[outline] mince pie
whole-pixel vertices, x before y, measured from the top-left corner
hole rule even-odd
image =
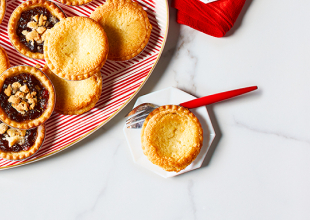
[[[141,134],[142,148],[144,153],[152,163],[157,165],[167,171],[171,171],[178,172],[186,168],[198,155],[202,146],[203,140],[203,131],[199,121],[195,115],[186,108],[180,106],[170,105],[162,106],[156,109],[148,115],[143,125]]]
[[[14,47],[22,54],[31,58],[38,59],[44,59],[43,47],[46,35],[51,28],[58,22],[66,17],[60,8],[55,4],[49,1],[43,0],[31,0],[23,3],[17,8],[15,9],[10,18],[8,26],[8,34],[11,41]]]
[[[0,120],[12,127],[20,129],[28,129],[36,127],[44,123],[51,115],[54,109],[55,101],[55,96],[54,87],[46,75],[34,67],[28,66],[15,66],[5,71],[0,77]]]
[[[107,0],[104,4],[100,6],[92,13],[90,17],[101,24],[107,34],[109,42],[109,52],[108,59],[117,61],[128,60],[138,55],[146,46],[149,40],[151,34],[152,26],[149,21],[147,13],[144,10],[137,2],[133,2],[130,0]]]
[[[0,25],[4,17],[6,9],[6,0],[0,0]]]
[[[45,136],[45,129],[44,125],[39,126],[39,127],[27,130],[21,130],[10,127],[4,123],[0,123],[0,157],[10,160],[19,160],[24,159],[31,156],[37,152],[42,144]]]
[[[69,80],[84,80],[98,73],[107,59],[109,47],[107,36],[103,28],[96,22],[92,19],[84,17],[71,17],[64,19],[55,25],[53,29],[49,32],[44,45],[44,54],[46,62],[51,71],[60,77]]]
[[[102,89],[102,77],[100,72],[87,79],[78,81],[71,81],[65,80],[53,74],[51,70],[45,65],[43,71],[51,80],[55,88],[56,94],[56,100],[55,111],[62,114],[69,115],[73,115],[82,114],[92,109],[98,101],[100,97]]]
[[[10,67],[10,65],[8,57],[4,49],[0,46],[0,74]]]

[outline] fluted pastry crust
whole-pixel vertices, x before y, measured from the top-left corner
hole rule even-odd
[[[102,77],[100,72],[89,78],[84,80],[78,81],[71,81],[65,80],[53,74],[51,70],[45,65],[43,71],[51,80],[55,88],[56,94],[56,100],[55,111],[62,114],[69,115],[75,115],[82,114],[88,111],[93,108],[98,101],[100,97],[102,89]]]
[[[203,140],[203,131],[200,123],[196,116],[186,108],[174,105],[165,105],[167,106],[162,106],[156,109],[148,115],[143,125],[141,135],[142,148],[144,153],[150,161],[167,171],[171,171],[178,172],[186,168],[198,155],[202,146]]]
[[[76,6],[86,4],[94,0],[57,0],[60,2],[67,5]]]
[[[90,16],[91,18],[100,23],[100,24],[104,29],[107,34],[109,41],[110,49],[108,59],[118,61],[128,60],[136,56],[145,48],[148,43],[151,34],[152,26],[149,21],[147,13],[144,10],[138,3],[130,0],[107,0],[107,2],[96,9]]]
[[[108,40],[104,29],[96,22],[92,19],[84,17],[71,17],[64,19],[55,25],[48,34],[44,44],[44,54],[46,62],[51,71],[60,77],[69,80],[84,80],[98,73],[104,64],[108,56],[109,46]]]
[[[49,96],[47,106],[45,110],[42,115],[35,119],[31,120],[27,120],[20,122],[18,122],[14,120],[9,118],[2,107],[0,105],[0,120],[6,124],[14,128],[21,129],[30,129],[38,126],[43,124],[50,117],[53,112],[56,100],[54,88],[51,82],[45,74],[36,68],[35,67],[27,66],[15,66],[5,71],[0,77],[0,92],[2,91],[3,85],[6,78],[12,77],[23,73],[27,73],[32,75],[41,82],[42,85],[48,90],[49,94]]]
[[[27,158],[31,156],[37,152],[43,143],[45,136],[45,125],[40,125],[37,129],[37,137],[35,143],[28,149],[30,150],[15,152],[5,152],[0,150],[0,157],[10,160],[19,160]]]
[[[0,0],[0,25],[5,15],[6,9],[6,0]]]
[[[35,59],[44,59],[44,54],[37,52],[35,53],[29,50],[29,48],[22,43],[21,43],[19,38],[17,34],[16,33],[17,25],[21,15],[23,12],[31,9],[37,7],[43,7],[47,9],[52,15],[56,17],[60,20],[61,20],[67,17],[66,16],[63,12],[57,5],[52,2],[44,0],[30,0],[23,3],[16,8],[13,12],[10,18],[8,25],[8,35],[13,45],[17,51],[26,56]]]
[[[4,49],[0,46],[0,74],[10,67],[10,65],[8,57]]]

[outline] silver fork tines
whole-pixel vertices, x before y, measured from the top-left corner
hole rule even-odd
[[[143,123],[148,115],[155,109],[159,107],[160,106],[150,103],[143,103],[135,108],[124,117],[127,117],[126,122],[126,127],[129,128],[142,128],[143,124]]]

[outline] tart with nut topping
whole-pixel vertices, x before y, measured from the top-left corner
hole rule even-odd
[[[12,127],[20,129],[28,129],[36,127],[44,123],[51,115],[54,109],[55,103],[55,93],[53,85],[46,75],[34,67],[28,66],[15,66],[5,71],[0,77],[0,120]]]
[[[47,32],[58,22],[66,17],[60,8],[55,4],[49,1],[43,0],[31,0],[25,2],[15,9],[11,16],[8,26],[8,34],[11,41],[14,47],[22,54],[31,58],[38,59],[44,59],[43,45]]]
[[[24,159],[31,156],[36,153],[42,144],[44,139],[45,133],[45,129],[44,124],[36,128],[27,130],[21,130],[10,127],[4,123],[0,123],[0,157],[10,160],[17,160]]]

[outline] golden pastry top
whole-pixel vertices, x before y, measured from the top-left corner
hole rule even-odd
[[[90,17],[96,21],[99,22],[106,32],[109,40],[110,49],[108,59],[111,60],[118,60],[118,61],[131,59],[136,56],[144,49],[148,42],[151,34],[152,26],[149,21],[147,13],[144,10],[138,3],[130,0],[108,0],[106,3],[100,6],[92,13]]]
[[[173,171],[178,172],[181,170],[186,168],[198,155],[202,146],[203,136],[203,131],[199,122],[196,116],[186,108],[179,106],[171,105],[167,105],[154,110],[146,119],[143,125],[141,136],[143,152],[151,162],[158,165],[167,171]]]
[[[92,19],[84,17],[69,17],[58,22],[49,32],[44,44],[44,54],[47,65],[52,71],[54,73],[60,77],[69,80],[81,80],[86,79],[99,72],[101,68],[104,64],[107,58],[109,47],[108,40],[104,30],[99,24]]]
[[[71,81],[65,80],[57,76],[45,65],[42,71],[49,77],[53,83],[56,91],[56,100],[55,111],[64,114],[73,115],[77,114],[81,114],[91,109],[96,104],[100,97],[102,88],[102,77],[100,72],[89,78],[84,80],[76,81]]]

